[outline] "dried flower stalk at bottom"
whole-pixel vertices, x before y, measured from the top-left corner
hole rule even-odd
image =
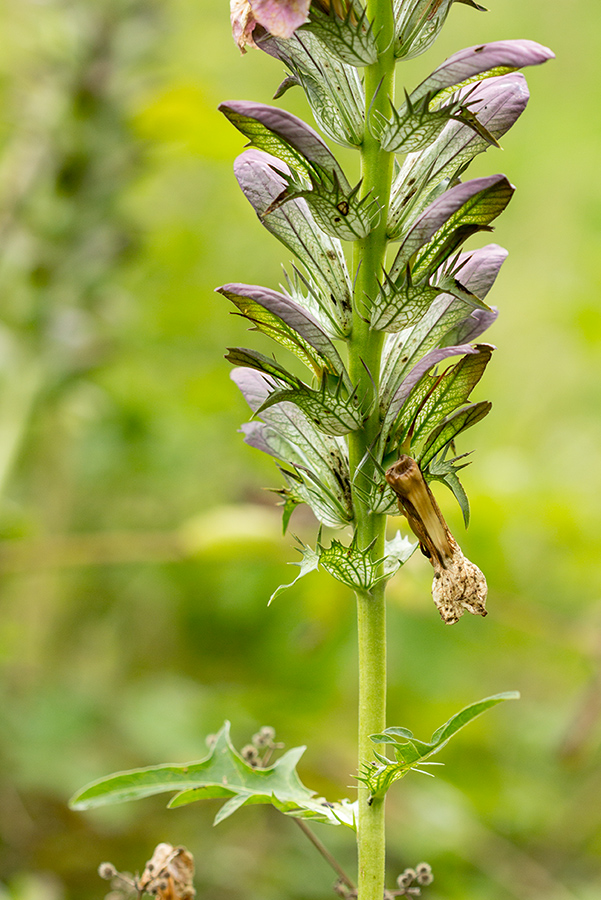
[[[486,616],[487,585],[485,577],[478,567],[465,557],[450,531],[432,493],[429,488],[416,461],[404,454],[386,473],[386,480],[396,494],[401,512],[407,517],[409,524],[419,541],[421,550],[429,559],[435,571],[432,586],[433,599],[445,624],[454,624],[467,611],[473,614]]]

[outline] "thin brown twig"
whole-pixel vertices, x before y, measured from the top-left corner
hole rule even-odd
[[[331,853],[302,819],[295,818],[294,820],[303,832],[322,856],[334,870],[339,877],[340,881],[344,883],[351,891],[356,891],[356,886],[343,869]]]

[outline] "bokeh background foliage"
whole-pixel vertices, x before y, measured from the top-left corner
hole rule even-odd
[[[247,414],[222,358],[225,345],[245,342],[244,326],[212,288],[236,280],[278,287],[282,250],[261,230],[234,182],[230,165],[243,142],[215,111],[218,101],[233,98],[269,101],[281,75],[278,63],[256,52],[241,58],[230,39],[226,0],[7,0],[0,6],[0,143],[0,579],[0,899],[5,900],[90,900],[105,894],[94,870],[104,858],[127,870],[141,868],[159,839],[188,845],[197,858],[199,895],[210,900],[327,897],[332,875],[292,823],[269,809],[247,808],[213,831],[211,804],[167,812],[161,798],[84,814],[68,812],[65,800],[83,782],[120,768],[203,757],[205,737],[229,717],[239,746],[262,724],[272,724],[288,746],[309,743],[301,771],[304,781],[332,798],[348,795],[354,766],[355,720],[354,608],[347,590],[314,573],[267,609],[266,598],[290,574],[291,538],[282,539],[274,497],[261,488],[280,486],[271,463],[244,446],[236,430]],[[473,523],[461,544],[489,576],[490,617],[444,627],[429,598],[429,566],[414,558],[390,589],[390,724],[407,725],[423,738],[457,708],[487,694],[518,688],[524,699],[480,720],[444,751],[445,767],[434,780],[411,774],[390,796],[390,874],[425,857],[435,869],[431,900],[592,900],[600,895],[601,541],[601,313],[597,256],[601,217],[598,37],[601,15],[597,0],[536,3],[492,0],[486,16],[457,3],[439,42],[423,57],[398,69],[408,88],[457,48],[494,39],[528,37],[554,48],[557,61],[527,74],[533,98],[526,115],[504,140],[504,152],[492,150],[476,162],[475,176],[503,170],[519,188],[494,237],[511,252],[493,296],[502,313],[490,336],[500,349],[479,393],[494,400],[494,412],[458,449],[478,448],[465,480],[472,499]],[[350,868],[353,864],[350,835],[331,828],[322,835]],[[309,541],[315,531],[309,515],[298,510],[291,530]],[[452,499],[437,491],[456,534],[462,529]],[[286,108],[307,116],[300,94],[285,97]]]

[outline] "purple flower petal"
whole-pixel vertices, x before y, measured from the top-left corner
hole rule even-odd
[[[433,349],[428,353],[413,367],[396,392],[392,400],[386,416],[387,421],[394,420],[413,389],[430,369],[447,358],[458,355],[476,354],[480,351],[468,344]]]
[[[459,84],[477,75],[499,68],[513,70],[532,65],[539,65],[555,56],[550,49],[532,41],[524,40],[510,40],[469,47],[451,56],[423,81],[411,95],[411,102],[415,103],[430,93],[436,93],[446,88]]]
[[[253,39],[252,34],[257,22],[254,16],[249,0],[230,0],[230,15],[232,31],[233,36],[242,53],[246,52],[245,45],[256,46]]]
[[[301,260],[321,290],[320,302],[335,332],[342,337],[350,330],[351,285],[341,244],[339,240],[327,236],[317,225],[304,199],[291,200],[265,217],[266,211],[286,187],[286,183],[277,171],[288,172],[286,164],[262,151],[250,149],[239,156],[234,163],[234,172],[241,188],[265,227],[273,234]]]
[[[308,343],[326,360],[331,364],[333,369],[339,373],[344,372],[344,366],[334,345],[323,328],[315,318],[290,298],[273,290],[259,286],[236,283],[223,285],[215,290],[230,299],[234,297],[243,297],[253,301],[275,315],[296,332]]]
[[[253,119],[281,138],[308,160],[329,172],[336,170],[338,177],[345,180],[341,170],[335,158],[318,133],[298,117],[284,110],[267,105],[248,101],[228,101],[219,105],[220,110],[236,125],[235,116],[242,116]]]
[[[308,21],[311,0],[251,0],[252,11],[258,23],[264,27],[268,32],[277,37],[288,38],[292,36],[295,30]]]
[[[390,277],[394,280],[402,273],[413,254],[427,243],[443,225],[469,201],[476,198],[479,193],[485,196],[487,192],[496,187],[500,189],[507,187],[505,193],[511,195],[513,189],[504,175],[495,175],[490,177],[474,179],[459,185],[445,192],[431,203],[418,217],[403,241],[390,271]],[[502,210],[495,207],[493,218]]]

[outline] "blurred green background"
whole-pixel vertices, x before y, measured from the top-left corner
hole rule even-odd
[[[292,574],[285,562],[297,558],[290,535],[283,539],[271,489],[279,486],[276,468],[235,434],[248,412],[228,377],[224,346],[248,342],[244,326],[212,288],[236,280],[278,287],[285,254],[258,223],[232,178],[232,161],[244,142],[215,112],[221,99],[271,100],[282,67],[257,51],[241,57],[231,39],[226,0],[5,0],[0,9],[3,51],[0,60],[0,581],[0,900],[91,900],[107,893],[95,869],[106,858],[122,869],[141,869],[159,840],[185,844],[196,855],[198,895],[209,900],[298,900],[330,896],[332,874],[291,821],[266,808],[248,808],[213,830],[214,803],[167,811],[162,797],[87,814],[69,812],[66,799],[84,783],[116,769],[203,757],[205,737],[229,717],[239,747],[263,724],[273,725],[287,745],[309,744],[300,772],[305,782],[333,799],[350,794],[354,767],[356,676],[353,599],[340,585],[314,573],[267,609],[267,596]],[[528,73],[532,105],[502,144],[475,162],[473,175],[504,171],[519,189],[494,236],[511,254],[493,295],[502,313],[489,338],[500,348],[478,395],[494,400],[493,414],[461,441],[459,450],[478,449],[465,477],[474,520],[466,535],[451,497],[437,493],[466,552],[488,574],[490,616],[485,620],[467,617],[451,629],[442,624],[429,597],[429,565],[416,557],[390,586],[390,724],[409,726],[424,739],[458,708],[489,693],[519,689],[523,700],[499,708],[461,734],[445,751],[435,780],[412,774],[390,794],[390,878],[424,858],[435,868],[430,900],[598,900],[601,893],[601,510],[601,324],[599,246],[601,236],[599,8],[598,0],[491,0],[485,15],[457,3],[436,46],[398,72],[409,89],[455,49],[489,40],[524,36],[552,46],[558,60]],[[354,866],[351,832],[317,827],[346,867]],[[315,526],[301,507],[291,530],[311,541]],[[282,103],[308,118],[301,95],[291,92]]]

